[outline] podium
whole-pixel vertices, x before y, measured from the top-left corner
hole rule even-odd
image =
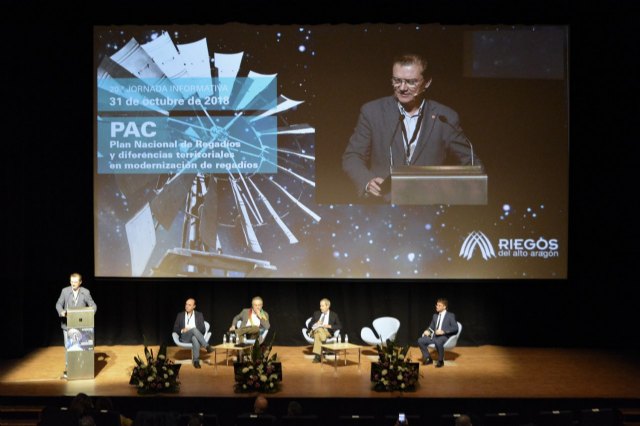
[[[69,308],[66,313],[67,321],[67,339],[65,345],[67,360],[67,380],[86,379],[92,379],[95,377],[94,364],[94,310],[90,307],[84,307],[82,308]]]
[[[482,166],[402,166],[393,168],[390,178],[390,185],[391,203],[398,205],[486,205],[488,201],[487,194],[487,176]]]

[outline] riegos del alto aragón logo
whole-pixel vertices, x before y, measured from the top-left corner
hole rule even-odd
[[[488,260],[492,257],[496,257],[494,249],[490,241],[484,233],[477,231],[472,231],[466,238],[463,243],[460,251],[459,256],[469,260],[472,258],[474,251],[478,248],[484,260]]]
[[[548,239],[541,237],[537,239],[531,238],[502,238],[498,239],[498,249],[497,256],[491,241],[482,231],[471,231],[462,244],[459,256],[467,260],[471,260],[475,252],[479,252],[485,261],[497,257],[523,257],[540,258],[545,259],[559,256],[558,248],[559,244],[557,239]]]

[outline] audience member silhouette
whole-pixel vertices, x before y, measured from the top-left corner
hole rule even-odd
[[[91,399],[87,394],[83,393],[78,393],[72,400],[69,406],[69,410],[76,418],[80,419],[87,413],[93,409],[93,403]]]
[[[464,414],[459,416],[455,419],[455,426],[472,426],[472,423],[470,417]]]
[[[302,407],[300,403],[296,401],[290,401],[288,405],[287,414],[289,416],[301,416],[302,414]]]
[[[113,412],[117,412],[119,416],[119,421],[121,426],[133,426],[133,420],[123,415],[117,410],[115,408],[112,401],[109,397],[96,397],[94,405],[96,410],[101,410]]]

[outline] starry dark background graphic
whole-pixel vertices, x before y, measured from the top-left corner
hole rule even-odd
[[[238,228],[237,211],[228,187],[221,185],[219,209],[219,235],[225,253],[267,260],[277,267],[276,277],[381,278],[475,278],[560,278],[566,274],[566,173],[567,150],[566,87],[563,79],[464,79],[463,54],[465,31],[487,31],[487,27],[452,27],[427,25],[255,26],[229,24],[221,26],[103,27],[95,35],[96,62],[120,49],[132,36],[142,45],[166,31],[175,44],[194,42],[206,36],[211,62],[215,53],[245,52],[238,77],[253,71],[263,74],[278,74],[278,94],[305,102],[294,109],[278,114],[278,125],[309,123],[317,132],[303,137],[280,136],[279,145],[315,156],[315,162],[285,155],[281,160],[301,175],[316,182],[316,189],[289,174],[256,177],[261,188],[300,242],[291,246],[272,220],[255,228],[264,253],[252,253]],[[340,168],[340,158],[362,102],[391,93],[386,82],[392,55],[408,44],[433,59],[434,99],[447,101],[459,111],[489,171],[490,204],[480,207],[366,205],[353,196],[353,191]],[[477,228],[492,238],[560,238],[559,256],[547,260],[504,258],[489,263],[479,260],[461,260],[458,251],[466,235]],[[122,221],[128,216],[99,215],[107,221],[99,224],[98,275],[128,276],[128,249]],[[158,229],[158,244],[146,272],[166,250],[179,246],[183,213],[177,215],[170,230]],[[277,180],[322,218],[318,224],[265,180]],[[535,90],[546,90],[560,103],[542,115],[530,96]],[[97,198],[131,215],[127,200],[111,186]],[[537,28],[490,27],[505,34],[499,40],[516,40]],[[540,182],[556,180],[555,190],[543,194],[535,188],[549,188]],[[513,116],[519,108],[527,114],[517,121]],[[550,174],[548,163],[561,164]],[[549,125],[551,113],[560,118]],[[362,47],[376,48],[376,54]]]

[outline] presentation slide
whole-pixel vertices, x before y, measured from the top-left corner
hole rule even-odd
[[[569,104],[568,27],[558,26],[448,26],[432,24],[254,25],[236,23],[220,25],[94,26],[94,237],[96,277],[116,277],[332,279],[566,279],[568,244]]]

